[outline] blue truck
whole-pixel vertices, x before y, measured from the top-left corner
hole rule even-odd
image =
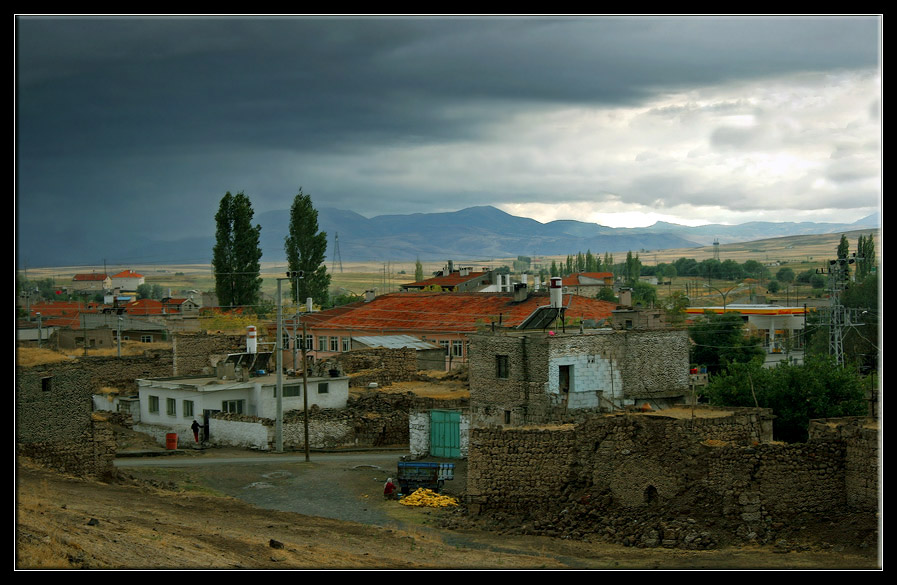
[[[419,488],[427,488],[437,493],[443,488],[445,480],[453,480],[455,463],[398,461],[397,477],[401,495],[409,495]]]

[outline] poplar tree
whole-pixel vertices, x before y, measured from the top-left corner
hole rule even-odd
[[[301,186],[291,206],[288,234],[285,238],[285,250],[289,271],[303,271],[303,278],[291,281],[291,289],[294,301],[301,303],[310,296],[316,303],[323,305],[327,303],[331,278],[326,269],[325,259],[327,247],[327,233],[318,231],[318,211],[313,207],[310,195],[303,193]]]
[[[231,308],[253,306],[258,303],[262,280],[260,276],[260,261],[262,254],[259,244],[261,225],[251,225],[254,214],[250,200],[243,192],[233,195],[228,191],[220,202],[219,209],[215,216],[216,226],[216,243],[213,249],[213,267],[215,275],[216,292],[220,306]]]

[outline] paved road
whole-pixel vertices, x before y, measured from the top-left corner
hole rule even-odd
[[[115,466],[136,476],[149,476],[159,478],[159,473],[168,468],[182,481],[186,475],[192,481],[263,508],[296,512],[304,514],[393,527],[398,524],[388,513],[395,503],[382,500],[382,489],[386,478],[395,475],[397,461],[407,453],[398,451],[335,453],[312,453],[307,463],[304,454],[250,454],[208,451],[196,456],[184,455],[116,459]]]

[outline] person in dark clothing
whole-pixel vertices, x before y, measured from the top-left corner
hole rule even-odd
[[[199,423],[195,420],[194,420],[191,426],[192,431],[193,431],[195,442],[199,443],[199,431],[200,427]]]

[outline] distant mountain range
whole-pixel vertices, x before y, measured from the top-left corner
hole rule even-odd
[[[528,218],[514,216],[491,206],[478,206],[454,212],[380,216],[368,218],[354,212],[327,207],[318,208],[319,229],[328,233],[328,263],[335,254],[335,242],[338,234],[339,256],[344,261],[394,261],[503,258],[525,255],[565,255],[590,250],[596,254],[706,246],[718,241],[722,244],[786,236],[843,232],[864,229],[879,229],[881,220],[879,212],[850,224],[799,222],[754,222],[737,225],[716,224],[694,227],[661,222],[645,228],[614,228],[573,220],[560,220],[544,223]],[[151,264],[210,263],[214,235],[171,241],[150,241],[108,249],[99,240],[93,249],[61,248],[49,245],[41,250],[31,249],[27,262],[30,267],[86,265],[98,258],[109,258],[115,263]],[[261,241],[264,262],[284,262],[284,237],[287,232],[289,210],[259,213],[254,220],[262,226]]]
[[[354,212],[326,207],[318,208],[319,228],[328,234],[328,255],[334,255],[337,234],[341,260],[444,260],[452,258],[505,258],[520,255],[564,255],[589,250],[595,253],[698,247],[712,244],[716,240],[722,244],[796,235],[832,233],[862,229],[878,229],[881,215],[877,213],[851,224],[775,222],[754,222],[738,225],[717,224],[695,227],[659,222],[644,228],[614,228],[573,220],[560,220],[544,223],[528,218],[514,216],[491,206],[478,206],[447,213],[420,213],[405,215],[388,215],[366,218]],[[262,244],[266,259],[283,258],[283,236],[287,230],[288,212],[271,212],[259,215],[258,220],[262,227]]]

